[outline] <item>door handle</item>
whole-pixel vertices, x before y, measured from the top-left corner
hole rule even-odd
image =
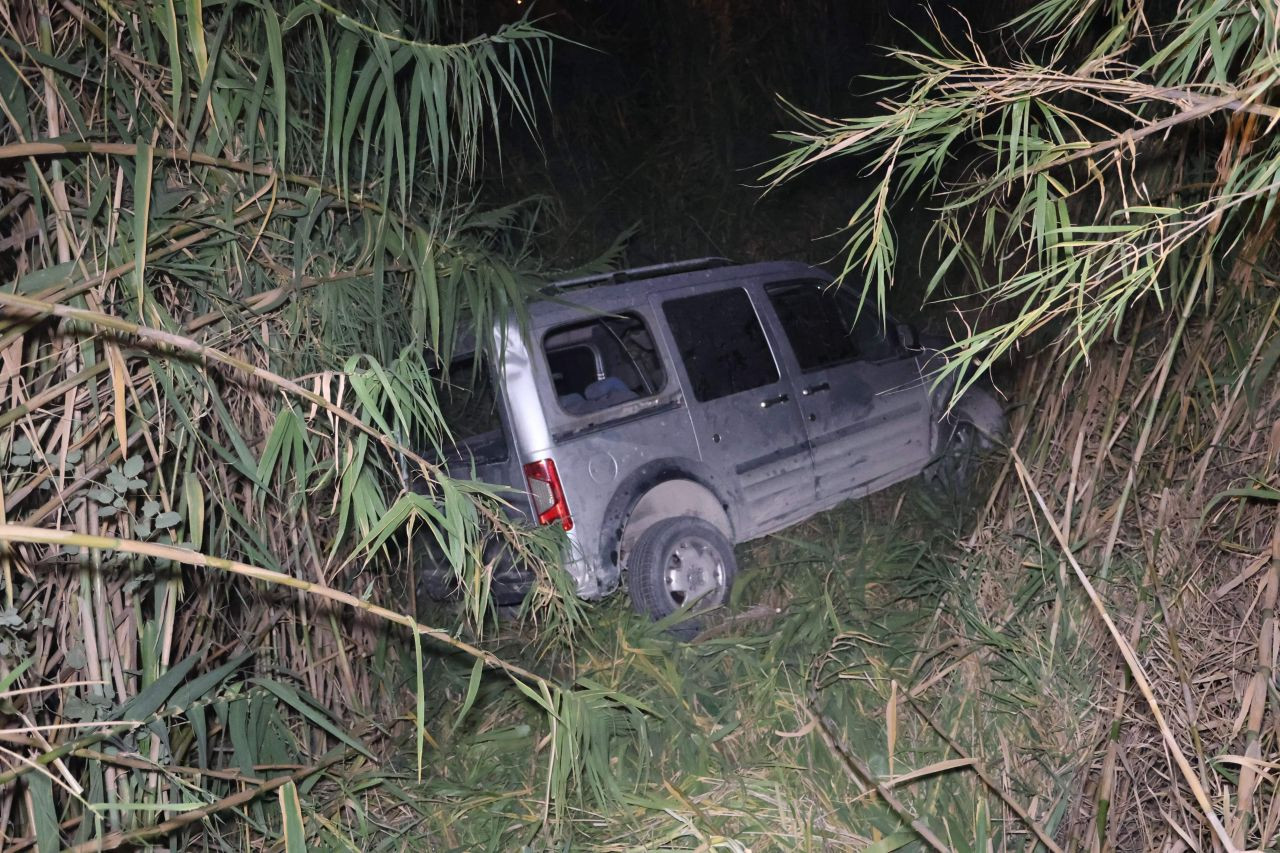
[[[787,403],[790,399],[788,394],[784,393],[775,397],[769,398],[761,401],[760,406],[765,409],[780,404]]]
[[[808,387],[802,390],[802,396],[807,397],[821,392],[830,391],[830,384],[825,381]]]

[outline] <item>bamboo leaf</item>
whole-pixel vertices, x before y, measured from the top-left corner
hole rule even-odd
[[[172,666],[152,683],[147,686],[107,718],[111,720],[123,720],[142,719],[150,716],[162,708],[166,700],[170,698],[203,657],[203,650],[192,653]]]
[[[287,78],[285,72],[283,40],[279,19],[274,8],[265,4],[262,8],[262,18],[267,40],[267,58],[270,65],[277,126],[276,135],[276,159],[280,169],[285,169],[287,143],[289,135]]]
[[[134,170],[134,185],[135,203],[133,215],[134,272],[136,299],[141,310],[145,300],[145,283],[147,256],[147,250],[154,161],[154,150],[152,146],[140,138],[136,147]]]
[[[171,120],[176,123],[181,121],[183,104],[184,82],[182,55],[179,43],[177,14],[173,0],[164,0],[164,5],[156,9],[155,13],[161,20],[161,26],[167,45],[171,83]]]
[[[192,55],[198,78],[203,81],[208,71],[209,59],[209,53],[205,37],[203,17],[203,0],[185,0],[186,12],[186,21],[188,32],[188,46]]]
[[[421,784],[423,775],[426,728],[425,712],[426,694],[424,674],[424,664],[422,650],[422,634],[415,629],[412,633],[414,652],[415,702],[414,718],[415,724],[415,745],[417,780]]]
[[[192,472],[184,473],[183,484],[184,503],[187,516],[187,534],[191,540],[193,549],[202,550],[206,522],[205,511],[205,499],[203,489],[198,478]]]
[[[473,665],[465,698],[454,721],[453,730],[457,732],[475,702],[483,676],[483,661],[477,659]]]
[[[189,709],[195,702],[215,693],[225,680],[254,655],[255,650],[248,650],[233,657],[220,666],[195,678],[180,687],[173,693],[170,705],[182,709]]]
[[[29,775],[28,790],[34,820],[36,851],[54,851],[62,848],[61,835],[56,804],[54,798],[52,781],[45,771]]]
[[[26,658],[20,662],[8,673],[0,677],[0,696],[6,691],[31,667],[34,662],[34,658]]]
[[[305,698],[293,688],[281,682],[268,679],[254,679],[253,682],[264,688],[279,698],[313,724],[327,732],[331,736],[368,758],[374,759],[373,754],[357,740],[340,729],[332,720],[330,715],[313,704],[309,698]]]
[[[278,791],[278,795],[282,818],[284,841],[284,848],[287,853],[304,853],[308,850],[297,786],[293,781],[287,781]]]

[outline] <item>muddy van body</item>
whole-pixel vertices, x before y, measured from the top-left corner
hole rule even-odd
[[[451,471],[516,489],[518,508],[532,523],[561,525],[570,544],[564,565],[584,599],[598,599],[616,589],[626,573],[636,607],[657,619],[682,608],[699,609],[724,602],[736,570],[731,546],[776,531],[841,502],[879,490],[937,464],[960,433],[994,436],[1004,428],[1001,409],[987,393],[975,388],[944,418],[925,369],[933,351],[919,347],[914,330],[859,308],[819,269],[790,261],[737,265],[705,258],[560,283],[553,298],[531,305],[523,328],[512,316],[493,328],[489,345],[456,361],[451,374],[478,377],[451,423],[460,423]],[[511,597],[521,592],[520,567],[508,566],[496,586]]]

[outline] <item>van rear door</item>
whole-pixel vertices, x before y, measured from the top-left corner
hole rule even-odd
[[[439,448],[446,473],[455,479],[480,481],[491,485],[512,487],[513,491],[503,494],[505,514],[513,520],[526,519],[529,514],[529,505],[502,400],[495,394],[491,366],[483,359],[468,354],[455,360],[448,371],[433,377],[436,398],[449,434],[440,437]],[[500,538],[493,537],[484,544],[483,562],[492,567],[490,590],[495,602],[501,605],[516,604],[523,598],[534,579],[532,572],[516,560]],[[435,539],[419,529],[416,540],[418,568],[425,582],[423,587],[434,597],[442,597],[455,589],[454,571]],[[415,476],[412,487],[419,492],[428,492],[429,484]]]

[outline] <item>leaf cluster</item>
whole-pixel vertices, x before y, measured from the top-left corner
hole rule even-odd
[[[833,157],[856,157],[876,183],[849,217],[843,277],[883,307],[888,289],[900,271],[893,221],[896,216],[929,217],[937,254],[927,286],[929,296],[967,298],[970,310],[947,370],[974,377],[980,368],[1024,343],[1069,338],[1071,363],[1087,362],[1091,346],[1118,335],[1134,307],[1149,301],[1172,316],[1212,302],[1222,274],[1245,238],[1271,215],[1277,196],[1277,108],[1268,103],[1280,60],[1273,7],[1248,3],[1121,4],[1043,0],[1010,23],[1006,43],[1022,54],[1006,61],[989,58],[977,44],[940,32],[918,35],[919,47],[890,51],[905,72],[886,81],[879,112],[868,116],[833,120],[794,109],[800,127],[781,135],[792,147],[767,173],[775,183]]]
[[[0,606],[4,620],[3,691],[27,736],[1,751],[0,813],[40,848],[218,837],[224,814],[236,815],[252,833],[297,847],[297,811],[337,762],[362,761],[406,731],[424,733],[421,638],[501,667],[501,659],[415,619],[412,557],[424,538],[438,542],[468,591],[472,622],[484,624],[488,542],[496,537],[546,567],[559,545],[511,524],[494,489],[446,476],[438,461],[449,438],[436,395],[443,370],[460,342],[521,306],[540,284],[532,242],[540,201],[483,210],[470,189],[480,150],[509,110],[528,126],[547,84],[552,37],[525,19],[487,35],[463,35],[457,19],[432,4],[156,0],[103,4],[30,0],[0,9]],[[280,789],[279,808],[261,796]]]

